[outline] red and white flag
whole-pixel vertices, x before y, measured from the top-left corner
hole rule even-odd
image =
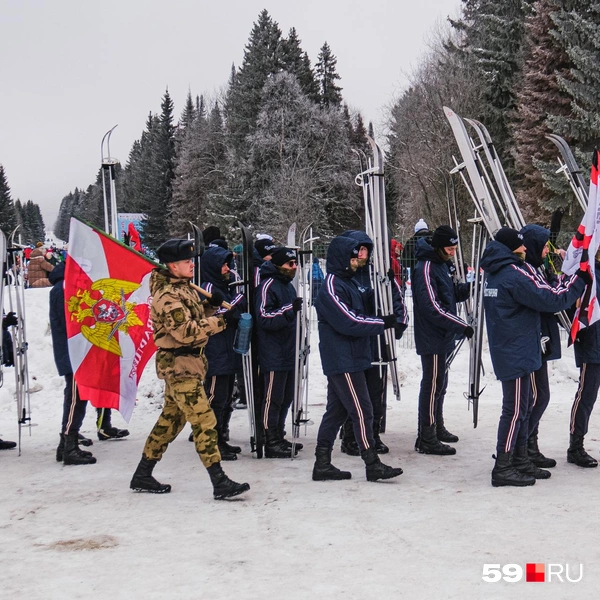
[[[102,232],[71,217],[64,289],[69,354],[76,382],[82,399],[88,400],[97,408],[116,408],[128,422],[135,405],[138,383],[145,366],[156,350],[153,339],[153,329],[150,317],[151,296],[149,286],[150,273],[156,264]]]
[[[571,329],[570,340],[574,341],[579,330],[589,326],[600,319],[600,308],[596,297],[595,258],[600,242],[600,207],[598,174],[599,162],[599,150],[594,150],[590,179],[590,188],[587,208],[582,221],[569,246],[561,270],[569,276],[579,269],[587,271],[591,275],[593,280],[591,285],[587,286],[575,313]]]

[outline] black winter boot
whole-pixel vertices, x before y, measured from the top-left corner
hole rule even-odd
[[[357,443],[355,439],[352,423],[348,418],[342,427],[341,432],[341,451],[346,454],[352,456],[360,456],[360,450]]]
[[[130,488],[137,492],[146,492],[159,494],[171,492],[171,486],[168,484],[161,484],[152,476],[152,472],[158,461],[148,459],[143,455],[139,463],[130,483]]]
[[[291,446],[289,447],[283,442],[283,438],[281,438],[279,430],[277,429],[265,429],[265,443],[264,454],[265,458],[291,458]]]
[[[317,446],[315,450],[315,454],[316,460],[313,468],[312,479],[315,481],[338,480],[351,479],[351,473],[347,471],[342,471],[331,464],[331,457],[332,451],[330,448]]]
[[[569,463],[572,463],[584,468],[594,468],[598,466],[598,462],[585,451],[583,443],[584,441],[584,436],[574,435],[570,434],[570,445],[567,451],[567,459]]]
[[[528,450],[526,445],[517,447],[513,456],[513,465],[518,472],[525,473],[532,476],[536,479],[549,479],[551,476],[551,472],[537,467],[534,464],[530,459],[528,455]]]
[[[491,474],[491,482],[493,487],[508,486],[515,486],[520,487],[534,485],[537,480],[531,475],[517,471],[512,464],[513,458],[512,453],[498,453],[495,464]]]
[[[291,450],[292,446],[292,442],[286,439],[285,440],[284,434],[285,436],[285,432],[281,427],[280,430],[280,437],[284,445],[285,445]],[[303,450],[303,444],[299,442],[295,442],[295,450],[298,451]]]
[[[78,439],[80,446],[82,446],[89,447],[93,445],[93,441],[82,434],[78,432]]]
[[[538,445],[538,438],[537,434],[533,434],[528,438],[527,449],[529,458],[534,465],[541,468],[552,468],[556,466],[556,460],[544,456],[540,451]]]
[[[3,450],[12,449],[16,447],[16,442],[11,441],[7,441],[0,439],[0,450]]]
[[[437,455],[452,455],[456,454],[456,449],[452,447],[442,443],[438,440],[435,425],[429,426],[422,426],[418,437],[415,446],[419,453]]]
[[[218,446],[222,461],[233,461],[237,460],[237,454],[236,450],[241,452],[241,448],[237,447],[231,446],[224,440],[222,434],[218,431]]]
[[[449,432],[445,427],[443,418],[436,421],[436,430],[437,438],[440,442],[449,443],[455,443],[459,441],[459,437]]]
[[[404,471],[400,468],[394,468],[386,465],[381,462],[374,446],[365,450],[361,451],[361,457],[365,463],[366,467],[366,476],[368,481],[374,481],[390,479],[401,475]]]
[[[60,438],[59,444],[56,451],[56,462],[63,462],[63,456],[65,445],[65,435],[61,433]],[[83,450],[78,446],[77,446],[79,454],[82,456],[86,456],[91,457],[93,456],[91,452]],[[78,433],[78,444],[81,443],[79,435]]]
[[[119,429],[111,425],[111,409],[97,409],[98,420],[97,421],[98,430],[97,434],[100,441],[105,441],[111,439],[120,439],[129,436],[130,432],[126,429]]]
[[[380,433],[381,425],[380,421],[376,423],[374,420],[373,425],[373,433],[375,444],[375,449],[378,454],[385,454],[389,453],[389,447],[381,440]]]
[[[94,457],[88,452],[80,450],[78,443],[78,436],[77,432],[70,432],[69,434],[63,435],[64,439],[64,447],[62,452],[63,462],[64,465],[75,465],[94,464],[97,462],[95,457]],[[57,456],[58,454],[58,448],[57,450]]]
[[[239,495],[251,489],[248,483],[237,483],[229,479],[222,469],[220,463],[215,463],[207,468],[213,487],[213,494],[215,499],[225,499]]]

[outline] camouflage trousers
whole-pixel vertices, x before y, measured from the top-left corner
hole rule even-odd
[[[208,467],[222,460],[218,448],[218,438],[216,428],[216,419],[207,399],[202,382],[198,379],[188,379],[172,380],[166,379],[164,407],[146,442],[143,453],[145,457],[151,460],[160,460],[169,445],[179,434],[188,421],[192,426],[193,436],[196,450],[204,466]]]

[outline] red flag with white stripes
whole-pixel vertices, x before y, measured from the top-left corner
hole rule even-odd
[[[596,284],[594,263],[600,240],[600,218],[599,209],[600,205],[598,180],[599,158],[599,152],[596,148],[593,157],[590,178],[590,186],[587,210],[568,248],[562,268],[563,272],[569,275],[580,269],[588,272],[591,276],[593,281],[586,289],[578,305],[573,321],[570,336],[573,343],[579,330],[589,326],[600,319],[600,310],[596,295]]]

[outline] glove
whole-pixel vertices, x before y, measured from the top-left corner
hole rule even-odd
[[[390,268],[387,273],[387,276],[390,282],[393,282],[395,279],[395,274],[393,268],[390,267]]]
[[[3,318],[2,323],[2,327],[6,328],[10,326],[17,326],[18,324],[18,319],[15,313],[14,312],[10,312]]]
[[[217,289],[213,289],[212,293],[212,297],[208,299],[208,302],[210,306],[215,307],[219,307],[225,301],[225,297],[223,293],[219,290]]]
[[[222,314],[222,316],[226,323],[227,327],[233,327],[237,326],[237,325],[240,320],[240,314],[238,309],[234,307]]]
[[[587,271],[581,270],[583,269],[579,269],[576,271],[576,275],[582,279],[586,285],[590,286],[593,280],[591,274]]]
[[[384,328],[387,329],[393,328],[397,324],[396,315],[394,314],[387,314],[389,315],[384,315],[380,317],[383,320],[384,324]]]
[[[474,330],[473,327],[469,326],[468,326],[464,329],[463,334],[467,339],[471,339],[472,338],[474,334]]]
[[[296,313],[300,311],[302,307],[303,302],[303,298],[299,297],[297,297],[293,300],[292,304],[293,310]]]
[[[395,332],[395,337],[396,341],[401,339],[404,332],[407,328],[407,324],[400,323],[396,323],[394,326]]]

